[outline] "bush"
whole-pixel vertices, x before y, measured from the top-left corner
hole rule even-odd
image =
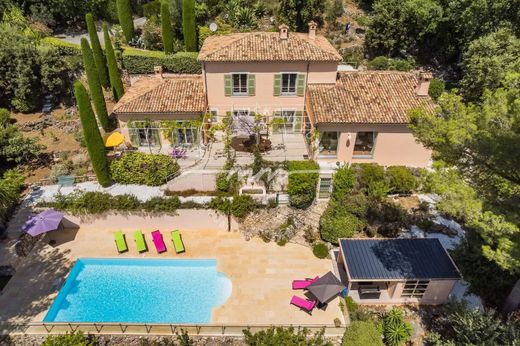
[[[320,231],[322,239],[337,245],[338,241],[338,238],[350,238],[356,233],[362,231],[366,225],[365,221],[360,219],[353,214],[349,212],[344,208],[334,204],[330,204],[320,218]]]
[[[412,70],[415,66],[415,61],[412,59],[402,60],[404,59],[393,59],[382,56],[379,56],[368,62],[368,70],[391,70],[404,71],[406,72]]]
[[[389,184],[390,192],[400,194],[410,194],[414,192],[417,187],[417,179],[407,167],[403,166],[392,166],[386,169],[386,174]]]
[[[236,172],[230,175],[229,174],[228,172],[220,172],[216,177],[216,186],[218,191],[226,193],[234,194],[238,191],[240,183],[238,175]]]
[[[345,195],[353,189],[355,185],[356,179],[354,172],[349,166],[345,165],[342,167],[337,169],[333,176],[333,188],[331,198],[337,201],[341,200]]]
[[[430,97],[434,100],[437,100],[445,90],[445,82],[442,80],[435,78],[433,78],[430,82],[428,93]]]
[[[96,345],[96,340],[92,337],[83,335],[83,332],[80,331],[76,333],[67,333],[63,335],[48,336],[45,340],[40,346],[92,346]]]
[[[170,156],[162,154],[148,154],[139,152],[125,153],[121,158],[112,161],[110,168],[114,181],[124,184],[141,184],[151,186],[158,186],[164,184],[169,179],[173,178],[178,171],[179,167],[175,160]]]
[[[375,324],[371,321],[353,321],[347,328],[343,338],[342,345],[345,346],[383,346],[381,335]]]
[[[410,323],[409,323],[404,320],[404,311],[399,308],[393,308],[385,314],[383,318],[381,323],[386,344],[390,346],[397,346],[404,345],[410,338],[413,332],[413,328]]]
[[[171,197],[154,197],[147,201],[143,203],[143,207],[145,211],[152,212],[174,212],[179,208],[181,204],[179,199],[176,195]]]
[[[15,207],[19,199],[24,183],[24,177],[20,170],[13,169],[5,172],[0,180],[0,226],[9,214]]]
[[[247,195],[234,196],[231,206],[231,211],[232,215],[238,218],[244,218],[251,212],[256,208],[256,203],[251,196]]]
[[[123,55],[123,67],[131,74],[145,74],[154,73],[154,66],[162,66],[166,72],[185,74],[202,74],[202,69],[201,65],[197,60],[197,53],[189,52],[180,52],[173,54],[165,54],[164,52],[156,51],[148,51],[129,48],[125,48]]]
[[[124,211],[137,210],[141,204],[139,200],[134,195],[130,195],[124,194],[126,195],[120,195],[113,197],[113,199],[115,203],[115,209],[122,211]]]
[[[310,161],[290,161],[288,164],[289,177],[288,178],[288,188],[287,186],[291,206],[302,209],[309,207],[314,202],[319,176],[319,166],[316,162]]]
[[[360,193],[356,193],[347,195],[342,199],[340,204],[342,208],[360,218],[365,219],[366,217],[369,206],[369,202],[367,198],[364,194]]]
[[[306,328],[296,330],[292,327],[287,328],[277,327],[272,327],[269,329],[260,331],[253,334],[247,329],[243,331],[245,338],[245,344],[253,346],[266,345],[298,345],[321,346],[333,346],[330,342],[326,341],[324,337],[324,330],[318,332],[311,336],[309,332]]]
[[[374,163],[368,164],[364,163],[362,164],[356,164],[352,166],[355,170],[357,174],[359,187],[362,188],[368,188],[368,186],[377,182],[384,181],[385,177],[385,171],[383,166],[378,165]]]
[[[65,41],[55,37],[46,37],[42,39],[42,43],[52,46],[58,49],[59,54],[62,55],[77,56],[81,55],[81,49],[80,45]]]
[[[323,259],[327,257],[329,253],[327,245],[324,243],[318,243],[313,246],[313,254],[318,258]]]

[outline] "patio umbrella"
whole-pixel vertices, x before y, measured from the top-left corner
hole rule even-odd
[[[319,302],[323,303],[327,302],[333,298],[342,291],[345,287],[342,282],[330,271],[324,275],[307,287],[307,290],[313,294]]]
[[[121,133],[117,132],[114,132],[108,136],[105,142],[105,147],[114,147],[118,146],[124,142],[124,137]]]
[[[63,213],[58,212],[53,209],[48,209],[36,215],[29,218],[25,223],[22,228],[24,231],[34,237],[47,232],[55,230],[59,228],[64,216]]]

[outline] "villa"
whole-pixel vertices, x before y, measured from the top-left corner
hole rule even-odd
[[[171,153],[174,148],[182,147],[187,156],[201,157],[208,145],[204,130],[230,116],[234,139],[246,141],[250,138],[253,124],[261,126],[261,137],[269,139],[272,148],[284,147],[284,156],[265,154],[268,160],[291,160],[314,159],[321,165],[321,196],[326,196],[330,185],[331,172],[341,163],[377,163],[383,165],[403,165],[413,167],[427,167],[432,153],[418,143],[408,127],[410,110],[421,106],[433,111],[434,105],[428,94],[429,83],[432,77],[429,73],[411,73],[391,71],[337,71],[342,58],[326,38],[316,34],[316,23],[310,22],[308,33],[291,33],[285,25],[280,26],[279,32],[252,32],[210,36],[205,40],[198,57],[202,65],[202,75],[166,75],[159,66],[154,75],[138,78],[113,110],[119,121],[121,130],[128,143],[140,150]]]

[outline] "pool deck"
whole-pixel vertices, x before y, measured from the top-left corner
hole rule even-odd
[[[331,325],[336,317],[343,321],[337,298],[329,303],[325,310],[314,309],[312,316],[288,304],[293,294],[304,295],[302,291],[292,291],[291,280],[324,274],[332,268],[330,259],[318,260],[309,248],[289,243],[283,247],[257,239],[246,241],[236,229],[236,224],[232,224],[235,231],[227,232],[227,219],[205,210],[180,210],[177,216],[151,216],[113,214],[100,217],[83,219],[67,215],[67,223],[76,224],[79,228],[50,233],[36,246],[27,258],[16,269],[16,273],[0,296],[0,322],[21,323],[42,320],[76,258],[83,257],[158,258],[217,258],[217,269],[229,276],[233,286],[230,298],[212,312],[212,324],[262,325],[279,324],[310,325]],[[119,229],[125,232],[129,250],[126,254],[117,255],[112,232]],[[168,251],[158,256],[151,240],[150,232],[157,229],[162,230]],[[187,252],[178,255],[174,252],[169,231],[180,229]],[[137,252],[131,231],[142,229],[150,251],[141,254]],[[50,239],[55,241],[54,245],[48,245]]]

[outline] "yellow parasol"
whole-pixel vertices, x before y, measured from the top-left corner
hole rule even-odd
[[[125,139],[124,140],[124,136],[121,133],[117,132],[113,132],[115,133],[110,134],[106,140],[105,143],[105,147],[115,147],[123,143]]]

